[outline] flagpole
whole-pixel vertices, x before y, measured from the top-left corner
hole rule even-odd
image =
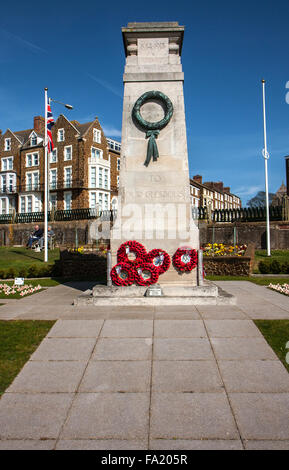
[[[47,102],[48,104],[47,94],[48,88],[45,88],[45,142],[44,149],[45,147],[44,160],[44,262],[48,262],[48,242],[47,244],[48,238],[48,149],[47,126]]]
[[[265,81],[266,80],[262,79],[263,97],[263,110],[264,132],[264,146],[263,155],[265,162],[265,180],[266,202],[266,214],[267,236],[267,256],[269,257],[271,256],[270,235],[270,227],[269,202],[268,179],[268,165],[269,155],[267,149],[267,142],[266,119],[266,114],[265,91]]]

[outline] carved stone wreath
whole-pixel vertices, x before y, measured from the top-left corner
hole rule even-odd
[[[140,96],[134,105],[132,112],[132,117],[138,124],[142,128],[146,131],[146,138],[149,138],[147,152],[146,160],[144,164],[146,166],[148,166],[152,157],[153,157],[153,161],[157,161],[159,155],[155,139],[158,137],[160,130],[164,128],[169,122],[173,114],[173,105],[170,99],[166,95],[159,91],[149,91]],[[140,110],[142,105],[149,101],[153,100],[153,99],[161,102],[164,108],[165,114],[164,118],[160,121],[152,122],[146,121],[141,115]]]

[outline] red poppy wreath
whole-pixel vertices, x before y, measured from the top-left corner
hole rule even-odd
[[[134,278],[136,283],[141,286],[146,286],[157,283],[159,276],[158,268],[151,263],[143,262],[134,266]]]
[[[183,247],[178,249],[173,256],[172,261],[173,259],[173,263],[177,270],[181,272],[187,272],[191,271],[196,267],[198,262],[198,258],[197,251],[193,249],[187,247]]]
[[[171,263],[169,254],[168,253],[161,249],[152,249],[147,255],[147,262],[151,263],[155,266],[157,267],[159,275],[163,274],[165,272],[169,269]]]
[[[134,272],[132,268],[131,264],[121,262],[114,266],[111,271],[110,275],[113,283],[118,286],[130,286],[133,284],[134,280]]]
[[[136,241],[127,241],[120,246],[117,252],[117,259],[118,263],[123,262],[130,264],[133,264],[141,262],[145,262],[146,260],[147,253],[145,247],[140,243]],[[132,253],[135,255],[135,260],[129,259],[129,254]]]

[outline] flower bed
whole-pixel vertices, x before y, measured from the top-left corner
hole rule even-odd
[[[208,244],[202,247],[204,256],[204,267],[206,275],[231,276],[249,276],[253,269],[254,259],[254,253],[255,249],[253,244],[245,245],[239,245],[233,246],[221,244]]]
[[[18,298],[33,294],[34,293],[42,290],[43,289],[41,285],[34,286],[31,284],[26,284],[22,286],[10,285],[5,283],[1,283],[3,284],[0,284],[0,297],[3,298],[9,297]]]
[[[269,289],[274,290],[278,292],[287,296],[289,296],[289,284],[284,283],[283,285],[279,284],[273,284],[271,283],[268,287]]]
[[[216,244],[218,243],[210,244],[211,243],[204,245],[202,248],[204,256],[208,256],[212,257],[219,256],[217,257],[226,256],[235,256],[240,257],[245,255],[247,249],[247,245],[243,244],[244,245],[239,245],[231,246],[233,245]]]

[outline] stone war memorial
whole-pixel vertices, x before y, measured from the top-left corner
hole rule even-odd
[[[190,197],[188,157],[184,97],[183,91],[184,75],[181,62],[184,28],[176,22],[129,23],[122,31],[126,60],[123,79],[124,83],[121,164],[117,216],[110,233],[111,251],[108,286],[94,286],[93,291],[80,296],[75,303],[94,303],[98,305],[132,305],[142,304],[155,305],[211,303],[228,303],[233,301],[230,296],[218,295],[218,287],[203,281],[202,254],[199,250],[199,230],[193,217]]]

